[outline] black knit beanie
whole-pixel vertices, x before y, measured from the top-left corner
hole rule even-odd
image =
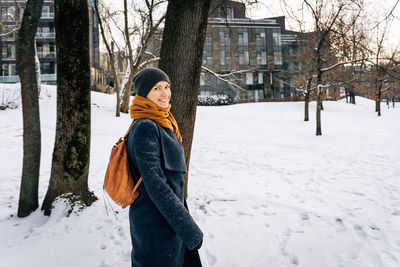
[[[137,94],[143,97],[146,97],[154,85],[161,81],[167,81],[169,84],[170,82],[169,78],[166,73],[159,69],[155,68],[146,68],[136,74],[133,80],[134,85],[137,91]]]

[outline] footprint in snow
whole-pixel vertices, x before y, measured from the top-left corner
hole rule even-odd
[[[358,234],[360,236],[363,238],[366,238],[367,236],[367,235],[360,225],[357,224],[353,226],[353,228]]]
[[[291,257],[291,263],[294,265],[298,265],[299,264],[299,260],[297,256],[293,255]]]
[[[392,212],[391,215],[396,216],[400,216],[400,210],[396,210]]]
[[[370,229],[375,230],[380,230],[380,228],[374,224],[370,225],[369,224]]]
[[[304,220],[309,220],[310,218],[307,213],[301,213],[300,216],[301,220],[306,221]]]
[[[102,260],[98,266],[99,267],[110,267],[110,265],[106,264],[104,260]]]
[[[236,214],[242,216],[242,215],[251,216],[252,218],[253,215],[246,212],[241,211],[237,211]]]
[[[396,245],[400,247],[400,240],[397,240],[395,243]]]
[[[346,228],[343,223],[342,219],[337,217],[335,220],[336,224],[336,232],[340,233],[345,231],[346,229]]]
[[[214,255],[210,253],[208,249],[205,249],[206,256],[207,260],[210,265],[214,265],[216,263],[217,259],[218,258]]]
[[[291,228],[287,228],[284,233],[285,236],[290,237],[292,232]]]

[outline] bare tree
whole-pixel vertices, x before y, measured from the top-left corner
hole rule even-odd
[[[88,177],[90,157],[91,112],[90,85],[89,30],[89,13],[87,0],[70,1],[66,0],[55,0],[55,19],[57,58],[57,114],[56,135],[52,163],[50,182],[42,207],[46,215],[50,215],[53,201],[58,197],[67,198],[70,202],[70,212],[75,204],[83,208],[92,204],[97,198],[88,188]]]
[[[109,21],[113,16],[108,9],[104,8],[103,9],[105,12],[104,16],[101,16],[102,12],[99,8],[98,0],[95,0],[94,3],[97,17],[103,42],[106,47],[108,54],[110,62],[111,71],[111,75],[114,83],[114,88],[116,95],[116,116],[119,117],[120,115],[120,102],[121,104],[120,95],[120,86],[117,73],[114,49],[115,46],[118,47],[118,43],[113,39],[111,34],[112,30],[111,30]],[[104,27],[107,27],[108,33],[110,34],[112,41],[110,42],[108,41]],[[117,54],[119,54],[121,50],[119,48]]]
[[[18,210],[18,217],[27,217],[30,213],[38,208],[38,190],[41,147],[40,114],[39,113],[39,87],[35,60],[36,48],[35,37],[42,10],[43,0],[28,0],[26,4],[21,26],[18,32],[18,63],[19,75],[21,83],[21,93],[23,113],[23,146],[24,150],[23,159],[23,166],[20,192]]]
[[[355,62],[358,59],[367,59],[370,54],[370,50],[368,47],[367,29],[364,25],[365,21],[368,17],[364,10],[360,8],[346,17],[339,17],[339,27],[337,27],[336,38],[337,38],[336,45],[336,50],[339,60],[344,61],[353,61],[349,66],[343,66],[334,73],[334,80],[341,81],[341,85],[345,88],[346,103],[350,97],[350,103],[355,104],[355,99],[356,91],[359,91],[360,86],[362,83],[363,70],[365,69],[364,61]]]
[[[291,18],[296,20],[299,24],[301,29],[305,23],[305,16],[311,16],[313,24],[313,42],[310,43],[315,45],[311,47],[312,55],[310,59],[312,62],[311,69],[314,69],[314,74],[316,86],[317,107],[316,108],[316,135],[322,135],[321,122],[322,98],[323,93],[327,87],[323,79],[323,74],[331,70],[330,66],[335,67],[335,64],[338,60],[334,51],[334,42],[337,38],[334,36],[338,31],[339,22],[346,17],[346,15],[362,8],[363,4],[362,0],[303,0],[302,3],[300,12],[295,12],[285,0],[283,0],[284,5],[287,12]],[[296,15],[300,13],[300,16]]]
[[[124,0],[124,31],[123,31],[128,52],[127,57],[129,61],[129,70],[126,70],[129,74],[122,90],[122,97],[121,112],[128,113],[129,109],[131,90],[133,82],[132,82],[134,75],[148,64],[155,61],[143,61],[143,58],[150,40],[153,35],[165,18],[165,14],[155,21],[154,14],[155,8],[166,1],[145,0],[146,7],[145,11],[139,8],[135,11],[140,17],[140,25],[134,27],[135,31],[132,33],[129,32],[128,19],[128,11],[127,0]],[[138,45],[135,52],[133,52],[131,41],[131,37],[134,33],[139,38]]]

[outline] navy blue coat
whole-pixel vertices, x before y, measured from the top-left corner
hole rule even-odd
[[[193,252],[189,251],[201,245],[203,234],[189,213],[184,197],[184,184],[183,175],[186,171],[186,167],[183,146],[174,133],[169,129],[161,127],[158,123],[148,119],[141,119],[134,123],[130,131],[126,144],[131,170],[136,182],[142,175],[143,181],[138,189],[140,195],[130,207],[129,213],[132,248],[132,266],[136,267],[149,266],[153,267],[160,266],[167,267],[195,266],[194,262],[198,262],[197,266],[201,265],[197,250]]]

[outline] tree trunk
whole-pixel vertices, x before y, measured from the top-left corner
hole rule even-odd
[[[163,36],[163,40],[160,55],[159,68],[163,70],[169,75],[171,83],[172,97],[171,101],[172,107],[172,111],[178,123],[184,146],[186,163],[189,171],[190,156],[196,115],[196,111],[200,84],[200,75],[208,14],[210,5],[210,0],[170,0],[168,5]],[[185,196],[187,196],[188,178],[187,172],[185,178]]]
[[[125,88],[123,88],[124,94],[123,93],[121,108],[120,107],[121,112],[125,113],[129,113],[130,99],[131,94],[131,90],[133,83],[133,78],[136,73],[132,67],[131,67],[127,83],[125,84]],[[133,60],[131,63],[130,61],[130,66],[134,65],[133,64]],[[130,57],[128,60],[132,61],[131,60]]]
[[[305,106],[304,121],[309,121],[309,104],[310,92],[307,92],[305,95]]]
[[[122,102],[120,110],[124,113],[128,113],[129,111],[130,98],[131,94],[131,89],[133,82],[133,78],[135,73],[134,71],[133,52],[130,40],[129,30],[128,23],[128,15],[127,0],[124,0],[124,26],[125,24],[124,30],[125,38],[128,50],[128,57],[130,69],[130,71],[127,83],[125,84],[125,88],[121,88],[123,91]]]
[[[25,217],[38,208],[38,188],[40,164],[41,148],[40,113],[39,112],[39,86],[37,76],[35,60],[35,37],[42,10],[43,0],[28,0],[25,9],[20,30],[18,34],[17,61],[21,86],[21,92],[23,115],[23,164],[18,209],[18,217]]]
[[[381,86],[379,86],[378,93],[378,97],[377,101],[376,105],[377,103],[377,108],[378,116],[381,116],[381,104],[380,106],[381,100]]]
[[[377,102],[376,105],[377,103],[378,116],[381,116],[381,96],[382,98],[381,94],[381,90],[379,89]]]
[[[97,199],[88,188],[88,176],[90,156],[91,113],[89,49],[89,28],[88,5],[87,0],[70,1],[66,0],[55,0],[55,17],[57,60],[57,113],[56,136],[53,154],[50,183],[42,207],[46,215],[50,215],[53,201],[60,196],[70,199],[71,211],[74,205],[88,206]]]
[[[317,136],[322,135],[321,124],[321,103],[322,105],[321,97],[321,93],[319,88],[317,88],[317,101],[316,118],[316,134]]]
[[[113,50],[114,45],[115,44],[111,43],[112,48],[111,49],[111,53],[109,53],[111,65],[112,77],[113,75],[114,88],[116,96],[116,117],[120,117],[120,105],[121,101],[120,94],[120,87],[116,69],[115,65],[114,48]],[[103,41],[105,37],[103,35]]]

